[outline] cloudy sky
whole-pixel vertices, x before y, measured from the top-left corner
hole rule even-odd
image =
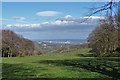
[[[106,4],[102,2],[63,2],[4,2],[2,5],[3,10],[2,11],[2,18],[0,18],[0,21],[2,21],[2,28],[5,29],[10,29],[23,36],[24,37],[34,40],[45,39],[86,39],[90,33],[96,26],[98,23],[100,19],[104,19],[104,13],[97,14],[90,16],[88,20],[84,22],[82,21],[86,20],[91,12],[90,8],[97,7]]]

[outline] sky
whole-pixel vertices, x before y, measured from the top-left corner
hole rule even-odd
[[[90,19],[86,21],[83,20],[85,20],[89,17],[88,16],[91,12],[90,8],[97,7],[98,7],[105,4],[104,2],[3,2],[2,5],[2,17],[0,17],[0,21],[2,21],[2,29],[8,29],[12,30],[26,38],[33,40],[53,39],[86,39],[91,32],[98,24],[100,19],[104,19],[105,15],[104,12],[90,16]]]
[[[3,2],[107,2],[111,0],[109,0],[0,0]],[[120,0],[115,0],[116,2],[120,1]]]

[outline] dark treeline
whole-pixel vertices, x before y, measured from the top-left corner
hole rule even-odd
[[[2,53],[2,57],[10,57],[23,56],[27,55],[28,56],[33,55],[37,55],[42,53],[38,50],[36,50],[34,43],[30,40],[26,39],[19,35],[18,35],[12,31],[8,30],[1,30],[2,35],[1,39],[2,37],[2,44],[1,48],[0,48]]]
[[[93,52],[94,52],[96,56],[102,56],[100,57],[105,56],[120,56],[120,11],[118,10],[117,14],[111,17],[112,16],[107,16],[107,18],[105,20],[101,21],[97,28],[94,30],[92,32],[89,36],[90,47],[91,47]]]

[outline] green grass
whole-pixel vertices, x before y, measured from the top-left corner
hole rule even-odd
[[[47,80],[43,78],[48,78],[52,80],[55,79],[66,80],[71,79],[73,80],[84,79],[82,78],[87,79],[85,78],[92,79],[96,79],[94,78],[101,79],[110,79],[108,78],[115,79],[120,79],[119,74],[120,76],[120,62],[117,60],[120,60],[118,57],[102,58],[92,57],[88,57],[88,55],[92,54],[88,52],[91,49],[73,49],[69,50],[65,50],[61,52],[56,51],[52,52],[52,54],[50,53],[39,56],[32,56],[20,57],[6,58],[2,58],[3,71],[2,71],[4,80],[5,79],[18,80],[22,80],[26,79],[31,80],[29,79],[34,79]]]

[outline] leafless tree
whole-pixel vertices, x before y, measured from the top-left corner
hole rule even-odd
[[[104,21],[100,23],[98,27],[94,30],[93,31],[89,36],[89,40],[91,48],[96,52],[97,56],[102,56],[107,55],[107,56],[112,53],[115,53],[116,49],[120,50],[120,45],[118,45],[120,42],[120,38],[118,37],[120,32],[119,33],[120,29],[120,24],[119,26],[120,19],[120,15],[118,14],[120,14],[119,10],[117,11],[116,12],[117,16],[116,14],[116,19],[115,17],[115,13],[113,16],[113,9],[114,7],[118,7],[119,6],[117,2],[117,5],[114,0],[111,0],[111,1],[104,5],[100,7],[92,9],[93,11],[90,15],[90,16],[97,13],[104,11],[108,11],[107,12],[106,18],[107,17]],[[117,23],[117,28],[116,26]],[[116,5],[118,6],[115,6]]]

